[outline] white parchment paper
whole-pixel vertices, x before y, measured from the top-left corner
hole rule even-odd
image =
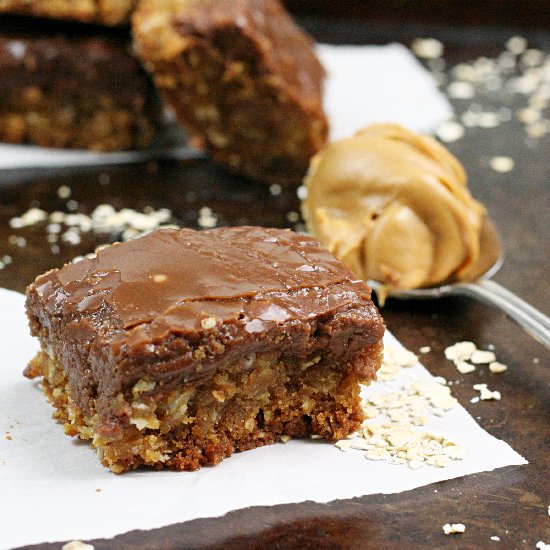
[[[242,507],[311,501],[324,502],[377,493],[395,493],[443,480],[510,465],[526,464],[525,460],[508,445],[486,433],[462,407],[457,406],[442,417],[431,417],[426,429],[453,434],[463,441],[467,451],[467,457],[444,468],[427,467],[413,471],[406,466],[366,460],[361,451],[342,452],[330,443],[313,440],[294,440],[234,455],[217,466],[194,472],[137,471],[118,476],[105,469],[89,446],[64,436],[62,428],[51,419],[52,411],[35,382],[25,379],[20,373],[39,347],[29,335],[24,310],[24,296],[0,288],[0,332],[3,344],[0,391],[0,548],[50,541],[109,537],[134,529],[149,529],[203,517],[214,517]],[[432,376],[419,364],[407,370],[406,376],[426,379]],[[373,393],[390,391],[396,381],[375,383],[367,391]],[[387,341],[400,345],[389,333]]]
[[[415,131],[428,132],[433,130],[443,121],[451,117],[453,112],[448,100],[438,89],[432,77],[407,48],[399,44],[391,44],[384,46],[346,46],[318,45],[318,54],[327,71],[324,102],[331,129],[330,136],[332,140],[348,137],[364,126],[376,122],[397,122]],[[158,149],[139,152],[95,153],[84,151],[59,150],[37,147],[0,144],[0,169],[8,169],[40,167],[83,166],[106,164],[120,164],[164,158],[184,158],[200,155],[196,150],[158,145]]]
[[[346,46],[318,45],[318,54],[327,72],[327,78],[325,86],[324,107],[330,123],[330,137],[332,141],[348,137],[368,124],[384,122],[398,123],[412,130],[420,132],[429,132],[435,130],[440,123],[452,117],[453,110],[445,95],[440,92],[435,81],[431,75],[405,46],[396,43],[383,46]]]

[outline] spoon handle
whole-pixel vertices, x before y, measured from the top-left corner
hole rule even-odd
[[[550,318],[520,298],[497,283],[488,279],[484,279],[474,283],[467,283],[458,285],[452,290],[456,293],[476,298],[503,311],[520,325],[534,338],[548,348],[550,348]]]

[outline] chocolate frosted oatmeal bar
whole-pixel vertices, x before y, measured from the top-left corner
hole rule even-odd
[[[60,19],[69,19],[89,23],[95,23],[109,25],[117,25],[127,23],[130,15],[136,4],[136,0],[0,0],[0,12],[5,12]]]
[[[119,473],[142,465],[192,471],[205,464],[216,464],[233,453],[272,443],[284,436],[304,437],[313,434],[332,440],[345,437],[360,425],[359,383],[370,383],[381,361],[383,323],[370,298],[370,289],[352,275],[313,238],[278,229],[239,227],[204,231],[160,229],[139,239],[99,250],[95,259],[86,259],[43,274],[27,289],[27,307],[32,334],[38,337],[43,349],[25,370],[28,377],[44,376],[43,388],[67,434],[90,440],[104,465]]]
[[[295,23],[277,0],[168,0],[160,4],[155,0],[142,0],[132,18],[135,48],[182,124],[193,134],[198,145],[205,147],[213,159],[234,171],[259,180],[281,184],[299,184],[306,171],[310,159],[326,142],[327,124],[322,108],[322,83],[324,72],[313,50],[313,41]]]
[[[77,27],[63,27],[45,22],[42,26],[33,21],[13,18],[0,24],[0,141],[40,145],[45,147],[78,148],[100,151],[112,151],[144,148],[151,143],[161,122],[161,107],[153,87],[138,61],[131,56],[128,50],[128,38],[123,34],[94,31]]]

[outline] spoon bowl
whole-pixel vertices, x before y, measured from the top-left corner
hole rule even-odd
[[[504,312],[524,328],[533,337],[548,348],[550,348],[550,318],[520,298],[497,283],[491,280],[492,276],[497,273],[503,263],[503,256],[501,240],[498,230],[489,216],[485,216],[482,227],[480,238],[480,252],[478,262],[469,270],[464,278],[458,279],[452,279],[437,286],[425,287],[414,289],[393,289],[378,281],[369,280],[368,284],[373,288],[382,303],[388,298],[408,300],[415,300],[433,299],[451,295],[460,295],[472,297],[497,308]]]

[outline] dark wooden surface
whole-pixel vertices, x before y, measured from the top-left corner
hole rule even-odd
[[[550,541],[550,354],[504,315],[469,299],[447,299],[435,302],[398,303],[390,300],[382,311],[389,329],[412,351],[429,344],[433,351],[421,358],[433,374],[461,382],[453,386],[453,393],[487,431],[506,441],[529,460],[528,466],[512,467],[437,484],[396,495],[378,495],[321,505],[309,502],[296,505],[251,508],[231,513],[221,518],[203,519],[146,532],[136,531],[108,540],[92,541],[96,549],[219,548],[373,548],[533,548],[538,540]],[[49,211],[65,208],[55,191],[62,185],[69,185],[81,211],[88,213],[98,204],[109,203],[118,208],[170,207],[177,222],[195,228],[198,208],[211,206],[223,225],[254,224],[291,228],[287,213],[299,210],[294,191],[285,189],[280,196],[272,196],[266,188],[231,175],[205,161],[170,162],[120,168],[97,168],[47,175],[16,174],[0,188],[0,253],[13,256],[13,264],[0,271],[0,285],[21,291],[38,274],[91,249],[106,237],[88,237],[78,246],[63,246],[58,256],[49,251],[43,225],[17,231],[9,228],[8,220],[34,205]],[[470,130],[464,138],[449,147],[463,162],[469,174],[472,193],[485,204],[502,231],[506,261],[494,279],[549,314],[550,134],[527,146],[523,126],[515,121],[494,130]],[[514,31],[450,26],[368,24],[311,17],[301,20],[321,40],[332,42],[377,43],[399,40],[407,44],[416,36],[436,36],[445,42],[447,64],[498,54]],[[494,376],[483,369],[462,377],[443,356],[443,348],[459,340],[473,340],[481,349],[493,343],[499,359],[510,366],[506,373]],[[502,401],[471,404],[473,382],[487,382],[502,393]],[[515,170],[500,175],[489,168],[488,159],[497,154],[515,158]],[[548,34],[539,30],[526,34],[532,45],[550,51]],[[443,536],[442,524],[462,521],[468,528],[461,536]],[[11,233],[26,237],[27,247],[19,248],[7,243]],[[44,516],[30,521],[47,521],[47,514],[56,511],[46,511]],[[60,548],[60,544],[49,544],[40,548]],[[489,540],[496,534],[501,542]]]
[[[308,15],[314,13],[325,16],[361,19],[365,21],[388,22],[415,22],[420,24],[431,23],[438,24],[452,22],[453,25],[489,25],[501,27],[514,27],[548,29],[550,22],[550,0],[379,0],[283,0],[286,6],[297,15]]]

